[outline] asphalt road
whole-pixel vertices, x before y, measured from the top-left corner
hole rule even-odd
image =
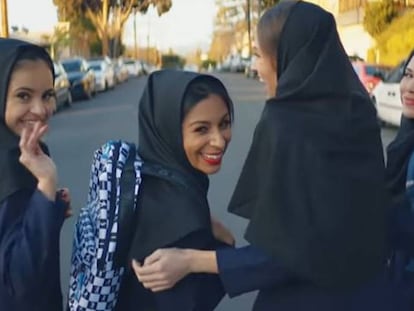
[[[50,133],[45,137],[59,171],[60,186],[69,187],[75,216],[65,222],[61,235],[61,250],[62,288],[65,297],[67,292],[70,258],[74,225],[79,208],[86,202],[89,172],[93,151],[108,139],[124,139],[137,142],[138,131],[137,126],[137,110],[139,99],[146,81],[145,77],[132,79],[110,91],[99,94],[90,101],[75,102],[72,107],[60,111],[52,118]],[[228,88],[235,105],[235,121],[232,141],[224,160],[222,170],[211,178],[209,197],[212,213],[222,220],[234,233],[239,245],[244,245],[243,234],[246,225],[245,221],[226,212],[226,207],[248,149],[252,136],[254,128],[263,107],[264,95],[264,87],[256,80],[248,79],[239,74],[220,74],[219,76]],[[250,311],[256,293],[250,293],[230,300],[225,298],[216,310],[220,311]],[[383,128],[382,133],[384,147],[392,140],[396,133],[396,128]]]

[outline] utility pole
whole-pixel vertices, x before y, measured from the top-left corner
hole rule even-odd
[[[8,15],[7,4],[7,0],[0,0],[1,21],[1,27],[2,31],[0,35],[1,36],[7,38],[9,37],[8,24]]]
[[[133,8],[133,15],[134,13],[133,20],[133,24],[134,42],[134,59],[137,59],[138,57],[137,41],[137,37],[136,20],[137,8],[135,5]]]
[[[150,16],[147,12],[147,43],[146,56],[146,60],[148,64],[150,61],[150,29],[151,23]]]
[[[250,0],[247,0],[247,23],[248,41],[248,48],[249,58],[251,57],[252,53],[252,44],[251,27],[251,4]]]

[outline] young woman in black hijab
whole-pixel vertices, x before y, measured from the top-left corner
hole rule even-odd
[[[374,107],[354,71],[340,41],[333,16],[316,5],[300,1],[283,1],[263,14],[259,22],[257,32],[257,55],[256,68],[269,96],[256,129],[251,147],[229,206],[229,211],[248,219],[249,223],[245,237],[251,245],[243,248],[220,250],[213,252],[172,249],[158,250],[145,260],[145,266],[136,268],[137,276],[146,287],[160,292],[190,272],[218,273],[228,294],[233,296],[250,291],[259,290],[253,310],[322,310],[406,310],[404,301],[384,277],[386,262],[386,214],[387,202],[382,145]]]
[[[390,144],[387,149],[387,174],[388,184],[392,197],[392,210],[391,210],[393,229],[393,250],[390,267],[393,281],[400,286],[401,290],[412,297],[414,292],[414,196],[414,131],[414,50],[408,57],[401,73],[402,78],[400,83],[402,110],[401,124],[396,137]],[[414,307],[414,297],[412,304]]]
[[[135,231],[130,253],[130,257],[136,267],[155,250],[161,247],[179,247],[212,250],[230,245],[219,242],[214,236],[226,241],[226,232],[219,228],[218,233],[213,233],[207,194],[209,183],[208,175],[216,173],[220,169],[222,160],[231,136],[231,127],[233,116],[233,104],[223,84],[213,76],[183,71],[165,70],[156,72],[150,75],[139,106],[139,144],[138,151],[144,162],[143,177],[139,197]],[[122,311],[148,311],[155,310],[206,311],[213,310],[225,294],[218,276],[210,275],[192,275],[185,278],[170,290],[159,293],[153,293],[142,286],[131,268],[126,274],[122,284],[116,310]]]
[[[54,77],[53,63],[47,52],[42,48],[22,41],[0,38],[0,172],[1,176],[0,187],[0,308],[7,311],[48,310],[62,310],[62,299],[60,287],[59,248],[60,232],[65,216],[67,204],[61,199],[56,199],[57,175],[55,164],[50,158],[46,145],[40,140],[48,128],[47,123],[55,108]]]

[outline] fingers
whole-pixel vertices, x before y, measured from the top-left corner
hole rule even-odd
[[[133,261],[133,268],[138,278],[140,279],[151,280],[145,277],[149,276],[153,276],[152,277],[160,271],[160,266],[155,264],[155,263],[151,265],[147,266],[143,266],[139,264],[135,261],[135,265]]]
[[[70,204],[71,201],[70,196],[69,189],[67,188],[62,188],[58,190],[59,194],[60,199],[61,199],[65,202],[69,204]]]
[[[42,136],[47,132],[48,127],[47,123],[42,125],[39,121],[33,126],[33,128],[25,127],[22,130],[19,146],[23,154],[34,155],[38,155],[43,153],[39,145],[39,142]]]
[[[161,257],[163,253],[163,251],[164,250],[160,249],[154,252],[149,256],[145,259],[144,264],[144,266],[150,265],[160,260]]]
[[[150,266],[143,266],[135,260],[132,261],[132,266],[135,273],[140,282],[150,284],[154,284],[158,286],[168,283],[167,282],[162,280],[165,280],[165,274],[161,272],[162,268],[162,266],[158,264],[154,264]]]

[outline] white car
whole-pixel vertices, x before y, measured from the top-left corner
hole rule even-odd
[[[378,83],[372,92],[372,98],[373,102],[376,107],[379,120],[386,124],[389,124],[395,126],[400,126],[400,122],[402,110],[402,107],[400,91],[400,87],[399,83],[402,77],[402,73],[403,63],[394,68],[383,82]]]
[[[104,60],[95,60],[91,61],[87,61],[90,67],[95,73],[95,78],[96,90],[99,91],[106,91],[106,90],[114,88],[116,81],[115,72],[112,66],[108,65]]]

